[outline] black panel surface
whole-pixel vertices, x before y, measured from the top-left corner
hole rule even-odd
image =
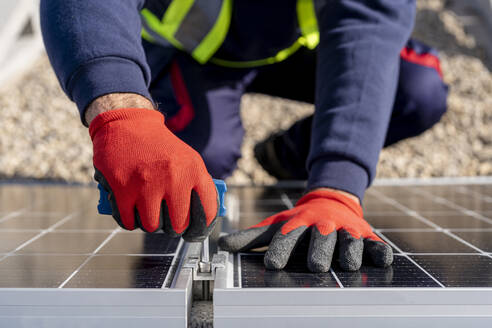
[[[300,287],[298,288],[321,287],[337,287],[336,281],[330,273],[309,273],[305,261],[301,258],[297,258],[289,263],[285,269],[277,271],[271,270],[266,270],[263,263],[263,255],[255,254],[240,254],[241,272],[241,284],[243,288],[262,288],[266,287],[275,288]]]
[[[443,233],[438,231],[399,231],[385,232],[383,234],[399,247],[403,252],[416,253],[477,253],[474,249]]]
[[[310,273],[305,264],[305,257],[296,254],[296,260],[291,260],[285,270],[275,271],[265,270],[262,255],[254,254],[242,254],[234,270],[234,280],[244,288],[259,287],[337,287],[335,276],[344,287],[442,287],[436,280],[447,286],[468,286],[485,287],[490,285],[490,257],[486,257],[468,243],[488,253],[492,253],[492,219],[487,217],[492,215],[492,198],[487,198],[488,193],[492,194],[492,186],[443,185],[441,186],[377,186],[367,193],[363,206],[366,219],[378,233],[404,252],[409,253],[416,264],[404,254],[396,254],[393,265],[388,268],[378,268],[365,261],[360,270],[355,272],[345,272],[339,268],[335,258],[333,269],[335,275]],[[269,208],[273,210],[282,204],[294,203],[302,195],[302,191],[285,188],[276,191],[271,188],[261,191],[258,187],[250,189],[243,186],[237,194],[241,210],[239,217],[240,223],[234,222],[231,228],[246,228],[277,212],[263,212]]]
[[[419,220],[414,217],[407,215],[369,215],[371,214],[365,216],[366,220],[376,229],[431,229],[431,226]]]
[[[434,255],[430,256],[412,256],[421,266],[447,287],[492,287],[492,258],[486,256],[464,255]]]
[[[64,287],[82,287],[161,288],[167,275],[180,239],[170,239],[161,234],[146,234],[139,230],[131,232],[120,229],[112,217],[107,215],[99,215],[96,210],[99,193],[95,187],[73,187],[54,185],[0,185],[0,288],[45,287],[51,288]]]
[[[73,274],[64,287],[119,287],[160,288],[166,277],[179,241],[164,239],[160,234],[150,235],[138,231],[130,232],[119,230],[112,216],[99,216],[96,211],[98,193],[96,188],[55,186],[19,185],[0,185],[0,270],[0,287],[57,287]],[[382,235],[411,256],[425,270],[446,286],[491,287],[492,258],[482,255],[476,250],[466,245],[467,242],[491,254],[492,202],[492,185],[459,185],[454,186],[377,186],[367,193],[364,204],[366,218]],[[264,268],[262,255],[241,255],[234,272],[234,279],[245,287],[338,287],[336,280],[332,273],[316,274],[308,272],[304,257],[296,257],[284,271],[268,271]],[[435,287],[436,283],[427,274],[402,255],[396,255],[393,267],[385,269],[376,268],[367,263],[357,272],[342,272],[334,263],[334,273],[345,287]],[[303,195],[303,188],[251,187],[232,187],[228,193],[235,196],[239,204],[239,222],[233,223],[232,228],[243,228],[259,222],[268,216],[286,209]],[[412,216],[413,211],[459,238],[454,238]],[[452,253],[465,253],[473,255],[456,255]]]
[[[349,272],[341,270],[336,264],[334,267],[334,271],[344,287],[440,287],[435,281],[404,256],[396,255],[392,266],[385,268],[381,268],[368,264],[364,264],[359,271]]]
[[[243,214],[253,213],[264,212],[278,212],[289,209],[286,205],[282,203],[278,204],[273,204],[253,203],[241,203],[240,206],[240,213]]]
[[[485,252],[492,252],[492,231],[455,231],[453,233]]]
[[[171,256],[95,256],[64,286],[67,288],[73,287],[78,288],[161,288],[171,265],[173,257]]]

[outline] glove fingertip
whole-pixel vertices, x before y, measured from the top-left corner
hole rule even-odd
[[[180,237],[182,234],[177,233],[174,229],[172,225],[169,213],[169,210],[165,199],[164,198],[161,202],[161,206],[159,220],[160,218],[162,228],[165,234],[172,238]]]
[[[337,240],[337,231],[333,229],[331,233],[327,234],[322,234],[317,226],[313,226],[311,230],[311,239],[308,252],[308,258],[307,263],[308,269],[312,272],[326,272],[330,269],[336,242]]]
[[[258,236],[258,232],[253,229],[247,229],[241,231],[230,234],[219,238],[218,243],[219,247],[223,250],[231,252],[236,252],[249,249],[249,248],[253,248],[251,244]]]
[[[217,217],[219,213],[219,196],[212,179],[211,178],[203,181],[196,186],[193,190],[201,204],[206,220],[207,226],[211,224]]]
[[[362,259],[364,244],[362,239],[358,239],[354,237],[351,233],[342,229],[338,231],[339,250],[339,254],[340,266],[343,270],[348,271],[355,271],[359,270],[362,264]]]
[[[364,249],[369,255],[374,265],[381,267],[389,267],[392,263],[394,258],[393,254],[393,250],[391,246],[381,241],[377,241],[369,239],[364,239]]]
[[[329,263],[322,261],[317,261],[316,259],[308,258],[307,265],[310,272],[317,273],[323,273],[328,272],[331,266],[331,263]]]
[[[278,254],[274,254],[270,253],[271,254],[265,254],[264,260],[264,264],[267,270],[279,270],[283,269],[286,265],[286,261],[282,256]]]

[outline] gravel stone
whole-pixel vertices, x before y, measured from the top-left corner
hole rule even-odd
[[[448,102],[448,111],[437,125],[420,136],[401,142],[382,151],[377,176],[383,178],[492,175],[492,75],[486,65],[490,60],[483,49],[482,41],[470,34],[461,18],[445,5],[445,0],[419,0],[414,37],[436,47],[440,52],[445,82],[451,86]],[[77,109],[62,92],[47,59],[44,55],[23,77],[4,87],[0,91],[0,178],[26,178],[58,180],[85,183],[91,182],[93,173],[91,144],[87,129],[80,122]],[[246,137],[242,146],[242,155],[236,170],[226,182],[241,184],[274,184],[275,179],[262,170],[254,158],[253,151],[254,145],[272,133],[287,128],[297,120],[314,112],[312,105],[256,94],[243,96],[241,113],[246,131]]]

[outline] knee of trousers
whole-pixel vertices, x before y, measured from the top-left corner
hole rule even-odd
[[[418,133],[422,132],[430,128],[440,121],[447,109],[448,86],[442,80],[438,73],[433,69],[425,67],[419,67],[418,69],[414,69],[412,73],[412,78],[408,81],[400,81],[400,84],[407,84],[403,87],[404,91],[400,96],[397,96],[396,106],[400,106],[404,108],[404,115],[409,117],[412,124]]]
[[[212,176],[213,178],[224,179],[231,175],[236,168],[238,159],[241,157],[241,149],[242,137],[238,140],[228,140],[226,136],[223,140],[212,141],[202,150],[201,154],[208,171]]]

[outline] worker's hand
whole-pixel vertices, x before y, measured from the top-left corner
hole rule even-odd
[[[163,116],[159,111],[137,108],[127,108],[108,111],[97,115],[91,122],[89,130],[93,142],[94,156],[95,178],[109,193],[114,219],[125,229],[132,230],[139,227],[148,232],[153,232],[161,228],[167,233],[173,236],[182,235],[185,240],[198,241],[206,237],[213,227],[218,210],[218,200],[216,188],[199,154],[169,131],[165,125]]]
[[[382,267],[390,266],[393,260],[393,255],[391,247],[380,239],[372,230],[368,223],[363,218],[362,209],[358,203],[346,196],[334,191],[319,189],[308,193],[299,200],[294,208],[279,213],[264,220],[260,223],[249,228],[223,237],[219,240],[219,244],[222,249],[234,252],[270,245],[264,257],[264,263],[267,269],[281,269],[285,267],[294,249],[310,227],[311,233],[307,262],[309,270],[315,272],[325,272],[329,270],[331,264],[336,242],[338,241],[340,265],[342,269],[350,271],[358,270],[362,262],[363,253],[367,254],[375,265]]]

